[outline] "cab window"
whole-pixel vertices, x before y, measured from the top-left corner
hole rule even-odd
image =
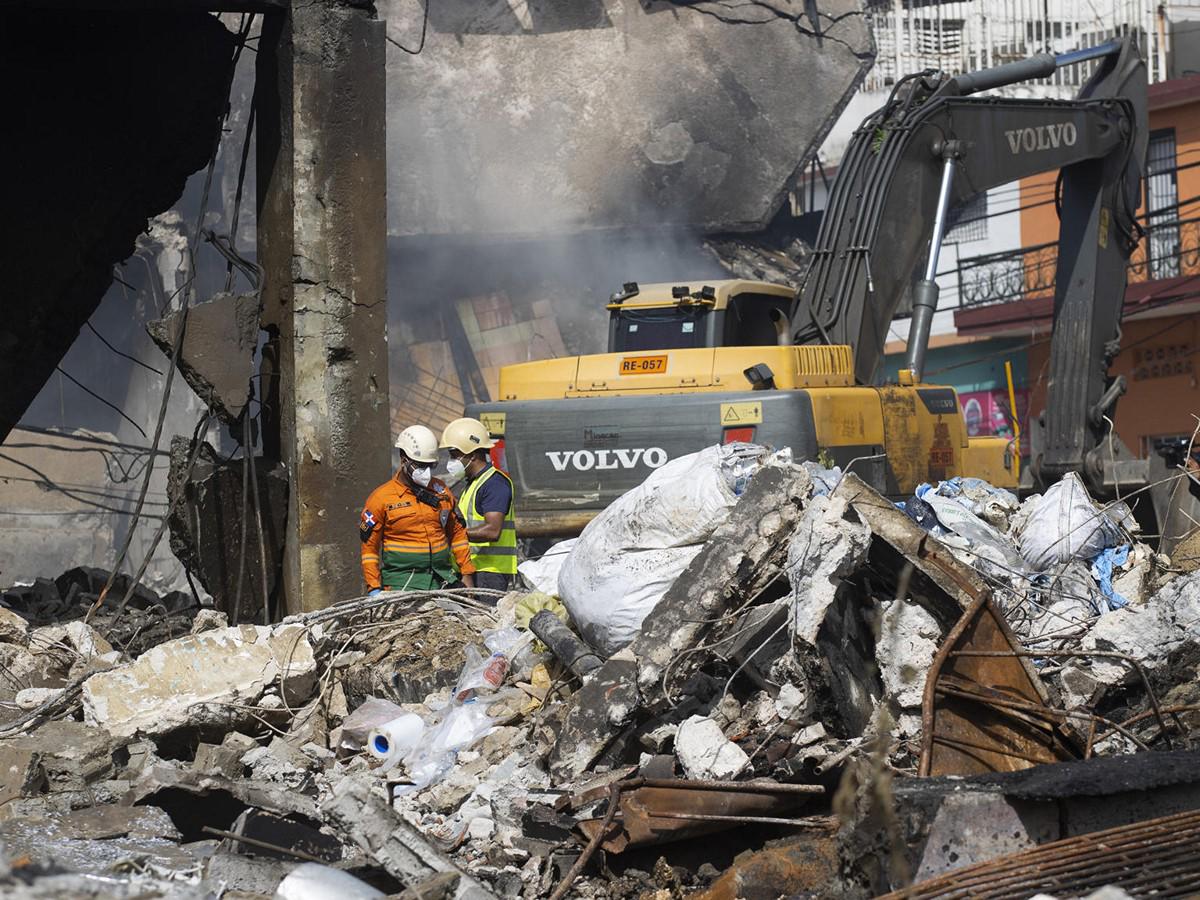
[[[771,318],[771,309],[778,309],[786,315],[788,306],[787,298],[771,295],[746,293],[733,297],[726,308],[723,346],[768,346],[777,344],[777,333],[775,325]]]
[[[689,307],[654,309],[621,309],[613,312],[616,322],[613,352],[623,352],[653,350],[688,349],[704,346],[705,317],[710,313],[707,308]]]

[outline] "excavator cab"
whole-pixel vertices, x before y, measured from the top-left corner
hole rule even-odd
[[[640,286],[635,282],[626,283],[621,291],[613,294],[607,307],[610,313],[608,350],[611,354],[655,350],[678,350],[702,348],[790,345],[790,337],[786,312],[794,298],[794,291],[788,287],[759,282],[737,281],[719,281],[694,286],[690,284],[660,284]]]

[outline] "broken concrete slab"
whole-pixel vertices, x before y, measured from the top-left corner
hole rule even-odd
[[[787,541],[800,518],[802,506],[811,493],[811,477],[799,466],[767,465],[760,469],[725,521],[643,621],[641,632],[631,645],[609,659],[572,698],[550,757],[551,772],[556,783],[568,782],[587,769],[613,743],[618,728],[628,722],[638,709],[671,706],[664,692],[685,683],[704,661],[702,654],[683,654],[710,634],[724,612],[761,593],[780,577]],[[717,632],[710,644],[723,636]]]
[[[3,743],[0,746],[0,816],[11,801],[19,798],[30,797],[42,792],[45,786],[45,774],[41,764],[41,753],[33,747]]]
[[[86,661],[112,653],[114,649],[111,644],[89,625],[82,621],[72,621],[64,624],[44,626],[34,629],[29,636],[29,644],[32,650],[47,649],[55,646],[68,647]]]
[[[420,56],[388,55],[388,196],[406,199],[388,211],[392,234],[553,235],[582,230],[668,226],[720,232],[761,230],[779,207],[787,187],[815,152],[873,58],[873,45],[859,2],[830,0],[819,7],[780,2],[730,6],[719,2],[622,4],[609,0],[571,4],[533,2],[517,7],[493,0],[482,3],[453,3],[430,11],[426,30],[420,9],[396,2],[384,5],[390,33],[411,46],[424,41]],[[806,86],[805,103],[797,103],[794,86]],[[419,129],[396,126],[419,121]]]
[[[675,739],[675,753],[689,778],[700,780],[706,779],[729,780],[742,772],[750,762],[749,757],[741,748],[727,738],[718,724],[709,717],[693,716],[680,724]]]
[[[884,606],[876,652],[884,687],[890,699],[902,708],[921,707],[925,685],[925,676],[941,642],[943,635],[941,627],[935,618],[918,604],[900,598]]]
[[[204,775],[214,775],[229,778],[239,778],[244,775],[246,766],[240,761],[246,751],[236,748],[202,742],[197,745],[192,765],[193,770]]]
[[[705,660],[700,653],[681,658],[680,653],[697,645],[724,612],[759,594],[781,577],[786,541],[801,517],[801,509],[812,493],[812,479],[799,466],[767,464],[758,471],[728,517],[643,623],[641,633],[631,646],[638,661],[638,688],[646,705],[655,705],[665,700],[668,687],[684,683]],[[717,629],[713,639],[720,640],[724,635]]]
[[[1200,573],[1192,573],[1174,579],[1140,606],[1131,605],[1104,613],[1090,628],[1079,643],[1079,651],[1085,654],[1112,652],[1126,655],[1150,673],[1168,670],[1173,653],[1177,654],[1187,645],[1200,644]],[[1141,681],[1137,670],[1129,661],[1097,655],[1067,661],[1058,677],[1063,693],[1064,703],[1069,707],[1095,708],[1112,689]]]
[[[157,806],[165,810],[187,841],[205,840],[208,836],[201,831],[203,824],[227,829],[247,807],[261,808],[283,815],[299,816],[312,823],[324,820],[315,798],[286,786],[246,779],[233,779],[203,773],[168,762],[158,762],[146,768],[121,799],[122,805],[133,806],[147,804]]]
[[[428,604],[422,606],[419,616],[400,616],[388,630],[373,632],[361,646],[364,654],[353,661],[342,675],[341,683],[347,697],[355,705],[372,697],[383,698],[400,703],[419,703],[430,694],[455,685],[466,658],[466,648],[479,643],[479,632],[460,617]]]
[[[460,877],[453,895],[457,900],[481,900],[494,896],[478,882],[462,871],[393,810],[385,794],[370,782],[349,776],[344,778],[333,788],[333,796],[323,809],[329,822],[392,875],[407,884],[419,883],[441,873],[454,873]]]
[[[209,300],[189,306],[186,331],[177,361],[178,369],[194,392],[227,425],[232,426],[238,422],[249,401],[254,353],[257,347],[261,302],[256,294],[234,294],[221,292]],[[147,323],[147,332],[168,358],[173,355],[175,339],[178,333],[180,312]]]
[[[0,740],[0,753],[14,753],[13,759],[23,758],[27,752],[37,755],[46,777],[47,787],[51,792],[81,790],[94,783],[109,777],[126,761],[127,754],[117,741],[104,729],[69,720],[47,722],[28,734]]]
[[[19,645],[24,645],[28,643],[29,627],[28,621],[11,610],[0,606],[0,643],[11,643]]]
[[[811,645],[815,644],[827,610],[834,600],[843,577],[857,570],[865,560],[871,539],[871,531],[864,523],[848,521],[846,516],[847,504],[843,497],[816,496],[807,506],[789,546],[787,567],[788,579],[792,587],[793,611],[792,632],[795,637]]]
[[[86,722],[105,727],[117,736],[164,735],[179,728],[232,723],[247,717],[238,707],[253,704],[276,681],[293,703],[303,703],[314,685],[317,665],[305,629],[300,625],[264,626],[243,626],[185,636],[154,647],[133,662],[92,676],[83,685],[83,703]]]
[[[106,804],[82,808],[54,817],[51,823],[60,837],[71,840],[102,840],[116,837],[159,838],[170,840],[179,840],[181,836],[165,811],[149,805],[130,807],[112,804]]]

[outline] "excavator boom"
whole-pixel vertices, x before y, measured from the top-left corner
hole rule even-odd
[[[1105,423],[1122,388],[1108,379],[1108,364],[1116,351],[1127,264],[1139,236],[1136,217],[1147,137],[1146,71],[1135,44],[1129,38],[1057,57],[1047,54],[988,70],[951,77],[933,71],[912,75],[897,84],[888,102],[856,130],[833,187],[810,264],[791,314],[797,344],[851,344],[855,350],[855,376],[860,385],[876,382],[890,325],[911,288],[913,306],[906,365],[919,382],[931,320],[937,305],[936,264],[948,208],[990,188],[1046,171],[1061,170],[1057,199],[1061,218],[1048,407],[1043,419],[1045,440],[1034,466],[1039,479],[1049,483],[1069,471],[1083,471],[1094,489],[1111,492],[1113,480],[1137,477],[1135,469],[1099,465],[1094,452],[1107,438]],[[1052,74],[1057,67],[1096,60],[1096,71],[1074,100],[1024,100],[978,95],[982,91]],[[924,277],[912,279],[924,261]]]

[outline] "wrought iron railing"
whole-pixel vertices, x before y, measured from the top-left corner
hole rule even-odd
[[[1058,246],[1057,241],[996,253],[964,258],[957,269],[959,306],[965,307],[1003,303],[1030,297],[1053,295]],[[1128,279],[1131,284],[1200,273],[1200,217],[1185,220],[1157,223],[1145,227],[1146,233],[1130,260]]]

